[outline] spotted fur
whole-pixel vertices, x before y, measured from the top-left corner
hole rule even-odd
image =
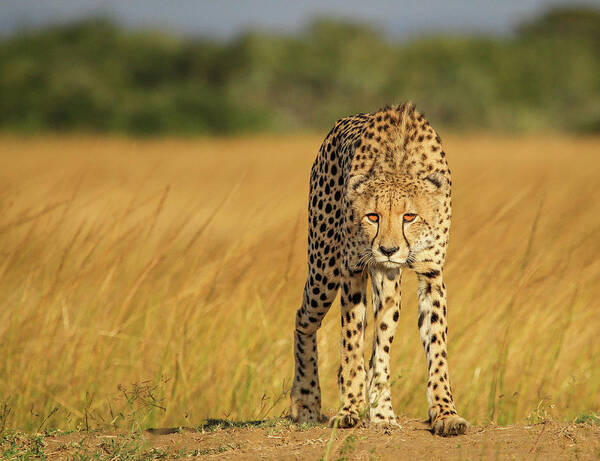
[[[295,373],[291,394],[291,416],[296,422],[322,422],[316,334],[337,293],[341,288],[341,364],[339,370],[340,410],[332,420],[342,427],[354,427],[366,415],[372,423],[397,426],[391,402],[389,354],[400,314],[400,285],[402,269],[412,269],[418,275],[418,327],[427,358],[428,374],[427,396],[432,430],[441,436],[464,433],[468,423],[457,415],[449,383],[447,353],[446,288],[442,278],[451,217],[450,172],[439,137],[423,116],[410,104],[386,108],[374,113],[355,115],[339,120],[324,140],[311,170],[309,202],[308,273],[301,306],[297,313],[294,337]],[[364,343],[367,282],[371,277],[375,332],[371,358],[368,367],[364,362]]]

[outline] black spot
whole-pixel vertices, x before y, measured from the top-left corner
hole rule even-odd
[[[423,276],[429,278],[435,278],[440,275],[440,272],[437,270],[433,270],[423,273],[420,274]]]
[[[399,317],[399,311],[395,311],[393,315],[393,321],[396,322],[398,321]]]
[[[353,304],[359,304],[361,300],[361,293],[355,293],[354,295],[353,293],[351,300]]]
[[[424,317],[424,313],[420,313],[418,320],[418,327],[421,328],[423,323]]]
[[[441,182],[439,178],[433,175],[429,175],[424,179],[430,182],[438,188],[442,187],[441,186]]]

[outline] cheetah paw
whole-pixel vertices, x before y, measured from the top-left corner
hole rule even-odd
[[[469,426],[469,424],[466,420],[461,417],[457,415],[450,415],[443,418],[440,418],[434,421],[432,425],[432,431],[435,435],[446,436],[451,436],[460,435],[464,434]]]
[[[293,402],[290,411],[290,419],[295,423],[301,424],[306,423],[310,424],[323,423],[327,421],[327,417],[321,414],[320,410],[320,406],[316,405],[311,406],[302,404],[298,402]]]
[[[332,417],[329,423],[329,427],[347,428],[351,428],[357,426],[362,425],[361,418],[358,413],[354,412],[339,412],[336,416]]]
[[[385,416],[381,415],[375,415],[370,417],[370,424],[371,426],[388,430],[396,428],[401,428],[397,421],[394,415]]]

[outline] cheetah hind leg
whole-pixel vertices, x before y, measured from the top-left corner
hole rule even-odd
[[[308,405],[304,402],[292,396],[290,410],[290,417],[292,421],[298,424],[315,424],[327,422],[327,417],[321,414],[320,404],[318,405]]]
[[[290,416],[292,420],[297,423],[321,423],[327,421],[321,414],[321,396],[318,376],[316,346],[316,330],[309,334],[303,334],[296,330],[294,334],[295,338],[296,371],[292,388],[290,394]]]

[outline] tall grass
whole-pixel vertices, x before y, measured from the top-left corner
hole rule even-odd
[[[292,340],[294,313],[300,302],[305,270],[307,176],[321,136],[191,140],[133,140],[113,138],[0,138],[0,400],[8,426],[34,430],[56,427],[64,429],[137,425],[193,425],[208,417],[257,418],[282,415],[288,405],[286,394],[293,371]],[[449,293],[450,367],[458,409],[473,422],[511,423],[543,409],[565,419],[600,408],[599,328],[600,268],[600,138],[591,138],[450,136],[446,143],[454,184],[454,217],[446,275]],[[418,339],[414,275],[405,274],[401,320],[392,353],[393,396],[397,412],[414,417],[426,416],[424,354]],[[321,376],[325,409],[337,406],[336,372],[339,352],[339,306],[336,301],[319,334]]]

